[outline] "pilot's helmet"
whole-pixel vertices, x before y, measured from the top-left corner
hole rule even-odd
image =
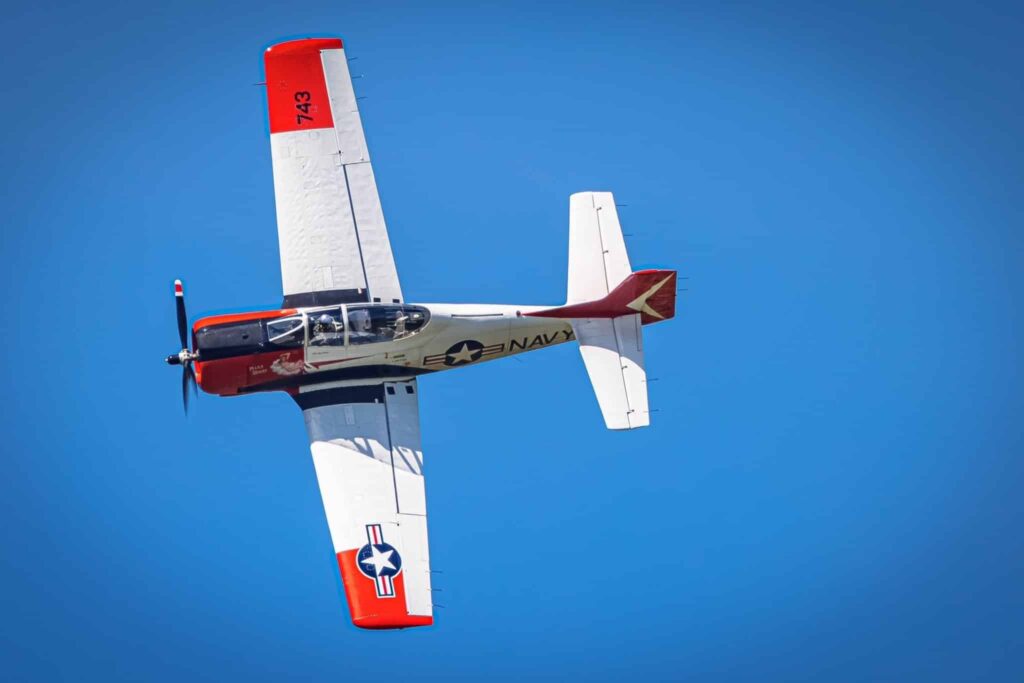
[[[333,325],[334,321],[332,317],[326,313],[319,316],[318,323],[322,325],[327,326]]]

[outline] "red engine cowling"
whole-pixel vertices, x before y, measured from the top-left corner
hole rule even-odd
[[[266,321],[297,314],[295,308],[234,314],[210,316],[197,320],[193,326],[193,346],[199,357],[194,366],[197,382],[205,392],[225,396],[256,390],[262,385],[302,373],[304,365],[304,351],[300,344],[295,348],[274,348],[267,343]]]

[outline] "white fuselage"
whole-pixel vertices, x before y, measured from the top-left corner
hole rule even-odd
[[[451,369],[563,343],[574,339],[573,330],[568,320],[522,316],[526,312],[538,310],[544,307],[525,306],[460,304],[418,304],[430,312],[429,320],[420,330],[402,339],[360,344],[356,335],[350,332],[344,345],[318,347],[307,343],[305,351],[306,375],[312,380],[316,374],[348,370],[345,375],[362,375],[356,369],[387,365],[387,377],[399,376],[400,368],[409,368],[409,376]],[[314,318],[319,309],[304,309],[304,313]]]

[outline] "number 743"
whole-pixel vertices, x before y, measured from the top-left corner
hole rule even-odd
[[[308,115],[311,107],[311,94],[307,91],[299,91],[294,94],[294,99],[296,103],[296,109],[300,112],[296,116],[297,124],[302,125],[303,121],[313,121],[313,117]]]

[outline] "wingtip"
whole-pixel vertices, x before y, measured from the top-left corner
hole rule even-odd
[[[433,625],[434,621],[432,616],[418,616],[410,615],[401,619],[373,616],[362,617],[353,619],[353,625],[364,630],[399,630]]]
[[[342,39],[338,37],[320,38],[313,38],[311,37],[277,43],[266,48],[265,52],[269,55],[271,52],[275,55],[286,55],[305,52],[333,49],[344,49],[344,45]]]

